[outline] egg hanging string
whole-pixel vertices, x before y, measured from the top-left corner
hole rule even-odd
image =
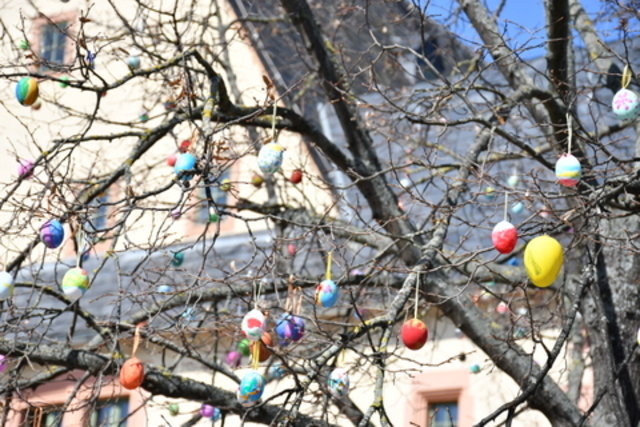
[[[421,277],[420,272],[416,272],[416,283],[414,309],[414,319],[418,319],[418,312],[419,292],[420,282]]]
[[[325,278],[327,280],[331,280],[332,274],[331,269],[332,271],[332,251],[330,251],[328,252],[326,269]]]
[[[144,322],[142,322],[137,325],[136,326],[134,334],[134,339],[132,349],[131,358],[135,357],[138,348],[140,343],[140,329],[144,326]]]
[[[509,191],[505,192],[504,204],[503,215],[503,220],[506,221],[508,220],[508,203]]]
[[[631,81],[632,75],[630,67],[626,63],[625,66],[623,70],[621,82],[621,85],[623,89],[627,89]]]
[[[571,154],[572,140],[573,133],[572,124],[572,117],[568,111],[566,115],[567,129],[567,133],[568,131],[567,138],[568,143],[567,141],[568,146],[567,151],[568,154]]]

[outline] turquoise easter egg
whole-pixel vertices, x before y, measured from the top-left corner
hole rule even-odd
[[[242,378],[239,386],[237,395],[240,403],[245,406],[250,406],[254,404],[259,400],[263,393],[266,381],[262,375],[256,371],[248,371]]]
[[[189,153],[183,153],[178,156],[174,168],[175,173],[184,181],[187,181],[193,178],[193,174],[186,173],[184,172],[195,171],[197,159],[193,154]]]
[[[324,280],[317,286],[315,292],[315,296],[316,304],[320,305],[326,308],[330,308],[337,302],[339,295],[339,290],[335,282],[331,280]]]
[[[619,120],[630,120],[636,118],[640,112],[640,100],[637,94],[630,90],[623,88],[616,93],[612,101],[612,110]]]
[[[342,368],[335,368],[330,374],[328,381],[328,386],[329,390],[334,396],[339,398],[344,396],[348,394],[350,383],[349,377],[347,371]]]
[[[16,86],[15,93],[17,99],[22,105],[29,106],[33,104],[37,100],[39,93],[39,89],[37,81],[33,78],[29,77],[24,77],[18,81]]]

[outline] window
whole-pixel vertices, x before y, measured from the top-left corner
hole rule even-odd
[[[24,427],[61,427],[63,414],[62,408],[55,406],[49,406],[47,407],[32,407],[28,408],[22,425]]]
[[[458,405],[457,400],[453,402],[437,402],[429,403],[427,425],[430,427],[457,427],[458,423]]]
[[[64,63],[67,37],[66,33],[68,26],[68,22],[64,21],[63,22],[53,23],[49,23],[42,26],[40,34],[40,57],[42,61],[41,69],[45,70],[53,68],[57,65],[63,65]]]
[[[120,398],[122,399],[115,400],[99,401],[96,408],[91,413],[88,425],[90,427],[127,427],[127,419],[129,411],[129,407],[128,398]]]

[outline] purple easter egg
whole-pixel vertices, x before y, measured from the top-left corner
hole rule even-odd
[[[201,416],[205,418],[210,418],[213,416],[214,412],[214,407],[210,405],[206,404],[202,404],[200,411]]]
[[[61,223],[56,219],[47,221],[45,224],[43,224],[40,230],[40,235],[41,239],[46,246],[51,249],[56,248],[60,246],[64,238],[64,229]]]
[[[18,169],[18,175],[20,178],[27,179],[32,177],[33,175],[34,164],[32,161],[28,160],[22,160],[19,162]]]
[[[236,351],[231,351],[229,352],[228,352],[225,359],[225,363],[232,368],[236,368],[240,365],[241,357],[242,357],[240,353]]]

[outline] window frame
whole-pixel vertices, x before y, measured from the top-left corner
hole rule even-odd
[[[40,15],[32,20],[32,27],[29,36],[29,44],[32,51],[36,54],[39,60],[42,50],[42,38],[44,29],[48,26],[53,24],[56,25],[64,22],[68,23],[66,30],[67,35],[64,49],[63,62],[54,68],[45,67],[38,60],[30,67],[32,72],[38,72],[50,74],[54,76],[65,74],[69,66],[74,62],[75,48],[75,38],[78,22],[78,11],[74,10],[63,12],[46,16]]]

